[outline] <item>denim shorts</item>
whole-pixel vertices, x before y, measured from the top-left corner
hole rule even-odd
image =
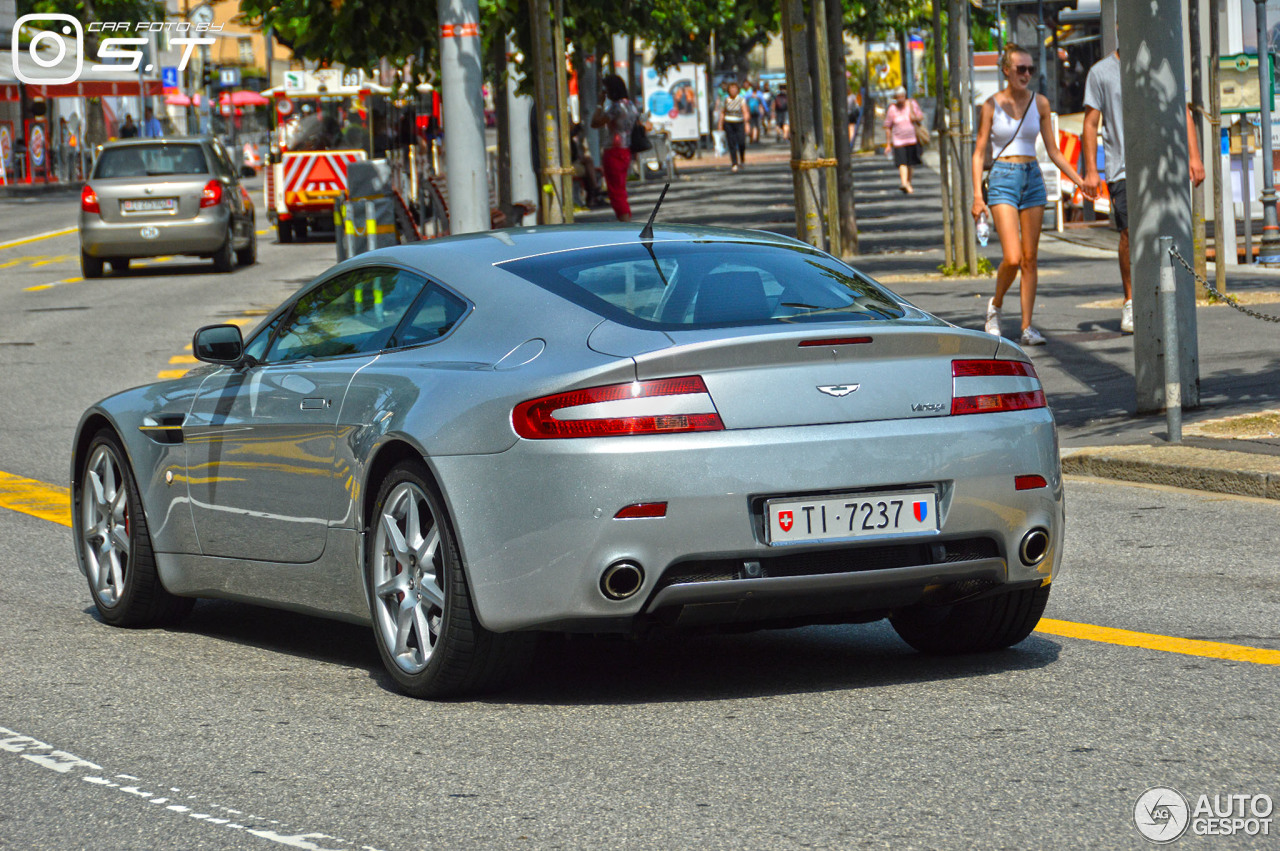
[[[1038,161],[1019,163],[996,161],[989,172],[987,203],[990,207],[999,204],[1011,205],[1018,210],[1047,205],[1047,192]]]

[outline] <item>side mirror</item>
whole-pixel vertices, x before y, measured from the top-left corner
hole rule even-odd
[[[193,354],[196,359],[205,362],[223,365],[237,365],[244,359],[244,346],[240,328],[236,325],[220,324],[200,327],[193,336]]]

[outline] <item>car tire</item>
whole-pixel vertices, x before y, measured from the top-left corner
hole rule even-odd
[[[299,218],[292,221],[294,239],[301,242],[307,238],[308,230],[308,225],[305,219]]]
[[[1031,633],[1043,614],[1049,596],[1050,585],[1008,591],[977,600],[936,607],[919,606],[908,609],[890,619],[891,624],[901,638],[918,651],[934,655],[952,655],[999,650],[1021,642]]]
[[[109,262],[113,272],[120,273],[128,272],[130,265],[130,258],[112,258]]]
[[[213,256],[213,263],[215,271],[222,273],[228,273],[232,271],[234,267],[233,237],[231,228],[229,226],[224,243]]]
[[[104,262],[101,258],[93,257],[82,251],[81,254],[81,267],[83,277],[87,279],[102,277],[104,270]]]
[[[526,634],[496,634],[482,627],[475,613],[455,536],[439,492],[422,464],[410,461],[398,464],[381,480],[366,534],[365,573],[376,644],[385,667],[404,693],[421,698],[448,698],[498,687],[505,682],[516,665],[523,663],[533,638]]]
[[[255,265],[257,258],[257,251],[256,246],[257,238],[256,233],[251,222],[249,233],[249,243],[245,248],[236,250],[236,259],[240,266],[246,266]]]
[[[287,244],[293,242],[293,230],[291,222],[282,220],[278,220],[276,224],[277,236],[279,244]]]
[[[170,594],[162,585],[157,570],[148,527],[135,480],[118,437],[112,430],[104,428],[94,435],[88,447],[73,496],[73,509],[78,517],[76,545],[85,568],[93,601],[102,619],[109,624],[124,627],[140,627],[177,623],[190,612],[196,600]]]

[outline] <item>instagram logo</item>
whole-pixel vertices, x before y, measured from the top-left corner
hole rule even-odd
[[[84,32],[81,23],[70,15],[58,13],[24,15],[18,19],[13,29],[12,45],[14,73],[24,83],[36,85],[58,85],[73,82],[79,77],[83,67]],[[31,41],[25,54],[19,51],[19,31],[27,24],[39,25],[42,30]],[[74,38],[75,69],[65,76],[57,74],[68,50],[66,38]],[[53,49],[51,56],[41,52],[42,45]],[[42,73],[40,69],[57,69],[51,74]]]

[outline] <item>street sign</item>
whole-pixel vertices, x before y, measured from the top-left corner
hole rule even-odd
[[[166,89],[175,88],[179,88],[180,84],[179,79],[179,72],[176,66],[162,66],[161,73],[162,86]]]
[[[240,85],[241,81],[241,72],[239,67],[224,67],[219,69],[219,79],[221,87],[235,87]]]
[[[1240,54],[1219,57],[1220,111],[1225,114],[1260,112],[1261,102],[1258,57],[1252,54]],[[1270,94],[1274,102],[1274,70],[1271,76],[1272,82]],[[1274,59],[1269,56],[1270,61],[1274,69]]]

